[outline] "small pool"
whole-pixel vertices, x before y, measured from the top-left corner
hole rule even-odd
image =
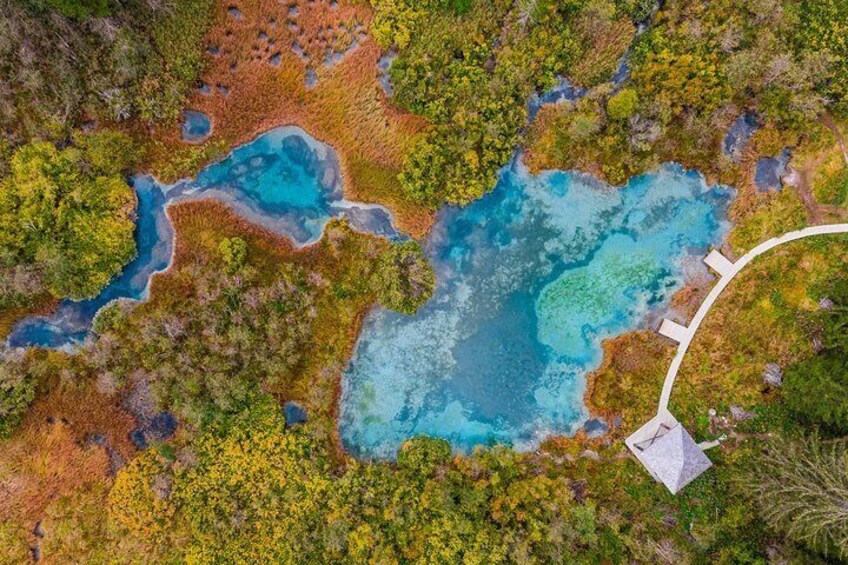
[[[777,157],[763,157],[758,160],[755,173],[755,183],[758,191],[763,192],[782,189],[782,179],[787,173],[787,167],[792,155],[792,148],[785,148]]]
[[[211,119],[205,114],[201,112],[192,110],[187,110],[183,112],[183,121],[181,129],[182,139],[187,142],[196,143],[204,140],[211,134],[212,128]]]
[[[741,158],[745,148],[753,135],[759,128],[760,124],[758,116],[754,112],[746,111],[741,114],[733,123],[729,129],[724,140],[723,146],[724,154],[730,157],[734,162],[738,162]]]
[[[286,428],[289,428],[295,425],[307,422],[308,418],[308,415],[305,409],[297,403],[289,401],[285,403],[283,408],[286,422]]]

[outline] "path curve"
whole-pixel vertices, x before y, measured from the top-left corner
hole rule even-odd
[[[755,247],[733,263],[728,262],[727,269],[723,269],[718,282],[711,290],[698,310],[687,328],[680,327],[673,338],[679,341],[678,349],[667,373],[659,403],[658,414],[667,413],[671,393],[680,367],[694,335],[720,295],[728,285],[751,261],[774,248],[787,243],[814,236],[848,233],[848,223],[813,226],[801,230],[790,232],[762,243]]]

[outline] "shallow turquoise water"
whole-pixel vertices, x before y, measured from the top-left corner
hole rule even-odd
[[[361,456],[392,457],[404,439],[420,434],[448,438],[459,450],[501,441],[527,450],[550,432],[573,432],[586,420],[583,398],[586,373],[597,367],[602,357],[601,340],[637,327],[650,311],[660,308],[683,283],[688,262],[694,267],[709,245],[721,242],[728,227],[724,214],[731,195],[724,187],[707,187],[702,177],[673,165],[633,180],[622,189],[611,188],[586,175],[558,172],[532,176],[518,162],[503,173],[495,192],[466,208],[444,210],[428,242],[427,251],[437,270],[439,282],[435,297],[414,317],[376,309],[367,319],[343,383],[340,426],[344,445]]]
[[[242,215],[277,232],[291,237],[300,245],[319,239],[325,225],[334,214],[333,209],[342,198],[342,190],[335,157],[328,147],[302,134],[293,135],[293,128],[281,128],[269,132],[244,145],[237,147],[226,158],[203,169],[194,180],[179,186],[180,192],[188,197],[195,196],[212,197],[229,203]]]
[[[695,265],[710,244],[721,242],[727,229],[725,213],[730,196],[725,188],[708,188],[700,176],[672,166],[633,180],[623,189],[608,188],[587,175],[556,172],[533,177],[518,162],[504,172],[495,192],[466,208],[443,210],[426,246],[440,279],[435,297],[414,317],[378,310],[369,315],[343,383],[340,428],[344,444],[359,456],[392,457],[402,441],[419,433],[448,438],[459,450],[500,441],[528,449],[550,432],[572,432],[585,421],[583,401],[584,376],[601,362],[601,340],[638,326],[650,311],[661,308],[683,281],[688,259]],[[93,315],[105,304],[116,298],[145,299],[151,275],[169,265],[173,234],[165,210],[169,203],[194,198],[214,198],[231,205],[241,216],[304,245],[319,239],[330,217],[345,216],[358,230],[399,238],[385,209],[344,201],[334,152],[296,128],[278,128],[241,147],[191,180],[165,187],[147,175],[133,179],[139,198],[137,237],[140,255],[97,298],[82,302],[64,301],[53,315],[26,318],[14,328],[9,345],[60,347],[79,343],[89,335]]]
[[[173,231],[165,211],[171,202],[201,198],[213,198],[229,204],[236,212],[253,222],[292,239],[298,245],[309,244],[319,239],[327,222],[333,217],[345,217],[358,230],[394,238],[400,237],[392,226],[390,214],[383,208],[344,201],[336,156],[330,147],[319,142],[298,128],[285,127],[274,129],[237,148],[222,160],[205,168],[195,180],[183,181],[171,186],[163,185],[148,175],[140,175],[131,180],[138,197],[136,234],[137,256],[97,297],[82,301],[63,300],[55,312],[44,316],[30,316],[17,323],[6,342],[13,347],[37,346],[63,348],[81,343],[89,336],[93,319],[102,307],[117,299],[146,300],[151,276],[169,266],[173,247]]]

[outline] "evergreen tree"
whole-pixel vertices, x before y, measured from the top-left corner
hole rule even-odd
[[[790,539],[829,558],[845,559],[848,555],[848,439],[824,441],[814,437],[806,439],[777,439],[768,444],[754,459],[745,476],[744,483],[757,502],[762,516],[771,528]]]

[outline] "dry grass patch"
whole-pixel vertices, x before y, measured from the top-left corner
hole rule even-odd
[[[214,24],[207,38],[210,51],[202,81],[212,89],[208,95],[197,91],[187,105],[211,116],[214,134],[204,147],[188,146],[181,141],[177,125],[152,135],[149,166],[157,173],[172,180],[178,169],[172,162],[175,158],[187,169],[176,176],[194,172],[208,159],[221,153],[221,146],[231,147],[248,141],[263,132],[280,125],[296,125],[335,148],[339,155],[347,198],[369,202],[378,202],[391,208],[401,229],[415,236],[422,236],[433,222],[433,212],[411,203],[402,192],[396,177],[418,132],[426,125],[424,120],[391,107],[379,85],[377,63],[381,50],[366,32],[372,16],[366,3],[341,2],[333,9],[328,1],[233,0],[216,2]],[[307,87],[307,72],[314,71],[317,84]],[[335,54],[329,64],[324,61],[330,52]],[[230,8],[238,9],[238,18],[231,15]]]
[[[128,460],[134,455],[135,449],[127,437],[134,426],[134,419],[119,407],[117,399],[103,396],[90,386],[59,386],[36,402],[17,434],[0,446],[0,522],[5,522],[11,542],[4,549],[7,555],[25,552],[28,543],[35,543],[34,530],[36,523],[43,519],[45,510],[56,500],[108,478],[115,465]],[[112,451],[111,460],[106,445]]]
[[[616,19],[598,18],[592,11],[578,18],[576,25],[577,31],[586,46],[585,55],[574,66],[569,74],[575,84],[582,86],[594,86],[608,77],[615,71],[634,38],[636,29],[633,23],[627,18]]]

